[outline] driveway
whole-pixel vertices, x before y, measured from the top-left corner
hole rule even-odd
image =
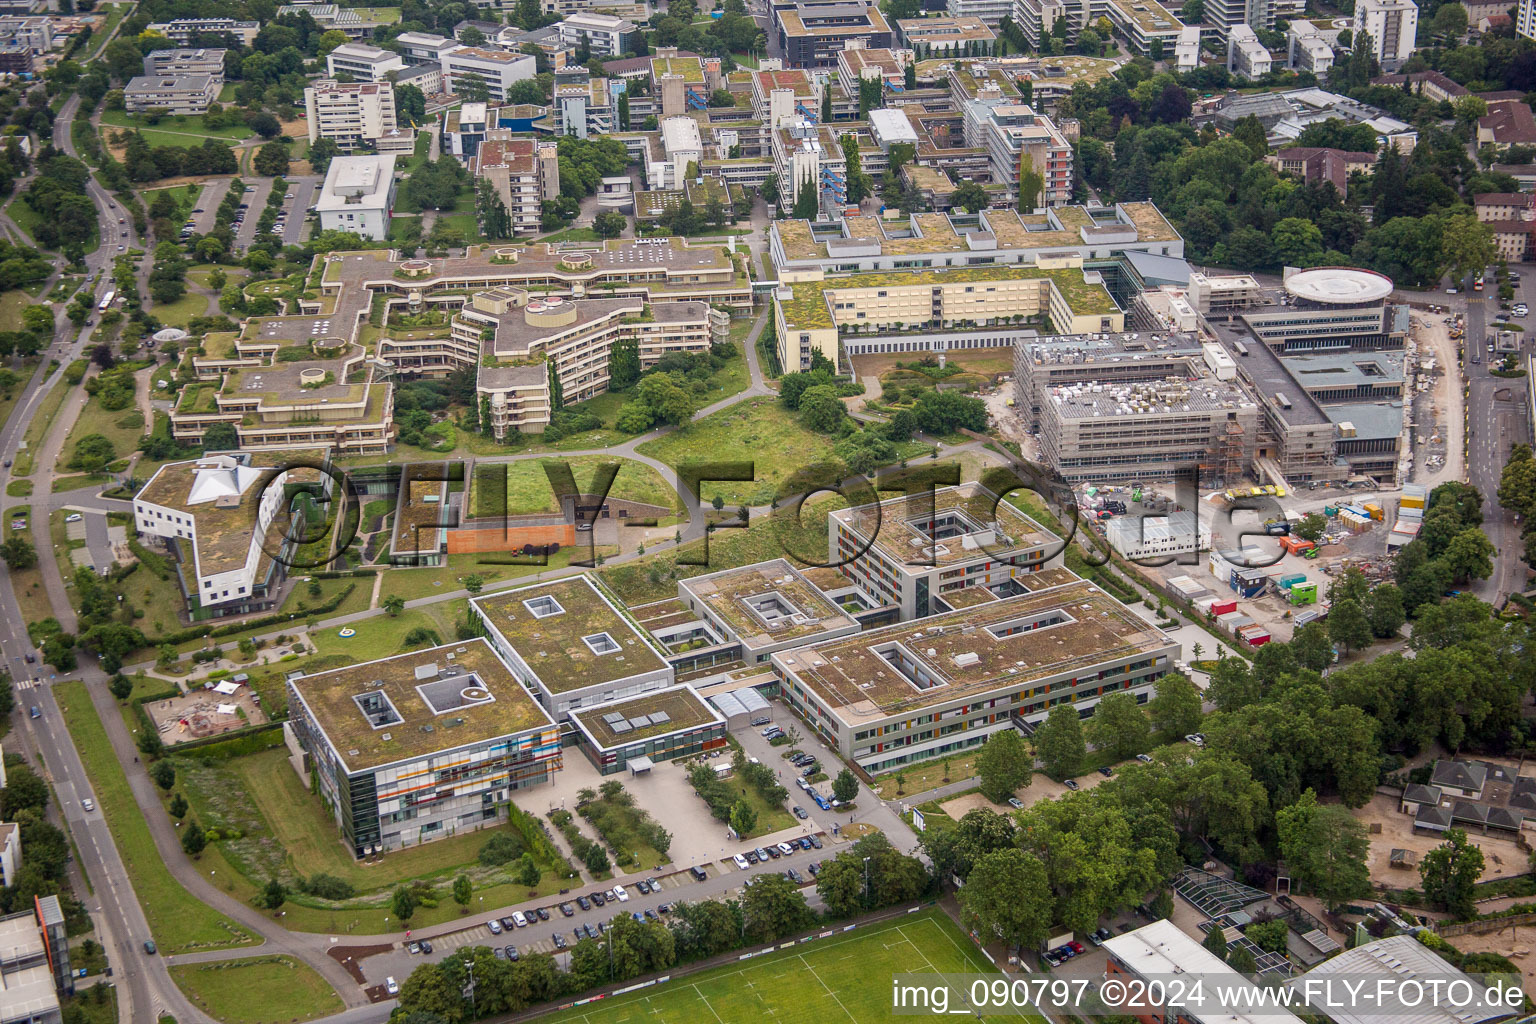
[[[247,248],[256,238],[256,225],[272,187],[272,178],[254,178],[246,181],[247,191],[241,201],[247,205],[245,218],[235,236],[235,249],[240,250]]]

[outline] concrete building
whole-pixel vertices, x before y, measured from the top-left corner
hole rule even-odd
[[[1517,35],[1529,39],[1536,39],[1536,0],[1519,0],[1516,16],[1515,25]]]
[[[619,603],[606,594],[592,576],[582,575],[472,598],[469,605],[485,626],[490,644],[549,715],[564,725],[573,712],[664,690],[674,684],[673,668],[645,631],[634,625]]]
[[[689,167],[701,164],[704,156],[704,149],[697,121],[688,117],[671,117],[662,121],[660,127],[665,163],[647,164],[647,180],[656,188],[684,188],[687,179]]]
[[[0,17],[0,43],[9,51],[18,51],[36,55],[47,53],[52,47],[54,40],[53,23],[50,18],[7,15]],[[152,74],[148,67],[146,62],[146,74]]]
[[[394,41],[407,65],[440,65],[442,53],[460,44],[455,39],[431,33],[415,32],[405,32],[395,37]]]
[[[34,898],[27,909],[0,918],[0,1024],[58,1024],[63,1020],[59,994],[73,995],[75,990],[63,913],[57,895]]]
[[[1308,983],[1337,981],[1348,975],[1351,984],[1364,983],[1374,991],[1379,984],[1383,995],[1379,1011],[1397,1020],[1413,1020],[1418,1024],[1487,1024],[1517,1016],[1520,1008],[1508,1006],[1490,992],[1482,981],[1454,967],[1412,935],[1408,934],[1374,940],[1339,953],[1285,984],[1303,994]],[[1453,1008],[1442,1001],[1429,1001],[1417,1006],[1402,996],[1411,990],[1403,982],[1431,976],[1476,998],[1462,1000],[1462,1005]],[[1372,1015],[1334,1004],[1325,1015],[1335,1024],[1363,1024]]]
[[[209,75],[170,75],[152,77],[140,76],[133,78],[124,89],[125,108],[128,112],[137,113],[158,109],[174,115],[202,114],[217,99],[222,83]]]
[[[936,490],[931,502],[926,495],[886,500],[835,512],[829,518],[829,561],[858,588],[870,608],[893,608],[904,622],[961,607],[977,588],[1005,598],[1030,582],[1018,580],[1059,563],[1061,545],[1058,539],[1013,505],[976,483]]]
[[[831,68],[836,66],[838,52],[852,45],[874,49],[889,48],[894,44],[891,30],[877,7],[852,0],[772,0],[770,14],[770,32],[777,35],[778,47],[786,66],[792,68]]]
[[[622,90],[623,83],[600,77],[594,77],[577,82],[556,84],[554,88],[555,134],[585,138],[613,133],[619,128],[614,86]]]
[[[381,152],[411,152],[414,147],[415,132],[400,132],[397,123],[393,86],[389,81],[344,83],[321,79],[305,89],[305,105],[309,139],[312,143],[320,138],[332,139],[341,150],[349,150],[371,144]]]
[[[440,63],[410,65],[404,70],[394,74],[393,82],[395,86],[411,85],[421,90],[425,97],[433,97],[443,94],[444,90]]]
[[[1410,0],[1360,0],[1355,7],[1353,33],[1355,39],[1360,41],[1363,33],[1369,33],[1374,53],[1384,70],[1395,71],[1413,54],[1418,20],[1418,7]]]
[[[1199,522],[1195,512],[1187,510],[1163,516],[1117,516],[1107,522],[1105,532],[1110,544],[1124,557],[1131,560],[1164,559],[1181,554],[1208,551],[1210,547],[1209,529]]]
[[[996,50],[997,41],[994,26],[990,28],[983,18],[972,15],[952,16],[947,17],[906,19],[896,22],[898,40],[905,48],[914,49],[920,45],[926,48],[923,52],[938,57],[948,54],[963,53],[967,55],[982,56],[990,55]]]
[[[348,75],[353,81],[374,82],[386,81],[390,73],[403,70],[406,65],[400,54],[396,52],[357,42],[349,42],[334,49],[326,58],[327,77],[333,79],[340,75]]]
[[[228,51],[219,48],[155,50],[143,57],[144,76],[207,75],[222,85],[225,73],[225,56]]]
[[[580,50],[584,38],[594,57],[616,56],[635,51],[640,29],[634,22],[604,14],[582,12],[569,15],[559,23],[558,28],[562,45],[567,49]]]
[[[1024,160],[1044,181],[1035,203],[1039,206],[1061,206],[1071,201],[1073,176],[1073,148],[1050,118],[1023,104],[997,104],[988,106],[983,122],[992,180],[1007,185],[1009,197],[1016,196]]]
[[[1211,989],[1234,994],[1211,1002],[1215,1008],[1203,1010],[1184,1005],[1175,1010],[1161,1005],[1145,1004],[1125,1007],[1126,1012],[1145,1022],[1177,1019],[1182,1024],[1302,1024],[1301,1019],[1289,1011],[1271,1006],[1254,984],[1166,918],[1105,940],[1103,947],[1108,953],[1106,973],[1110,978],[1157,979],[1161,981],[1176,975],[1200,981]]]
[[[252,45],[261,28],[260,22],[252,21],[243,21],[222,17],[176,19],[163,23],[153,23],[146,26],[146,30],[162,35],[179,44],[188,44],[197,36],[207,34],[230,35],[242,46]]]
[[[0,885],[11,887],[17,884],[17,874],[22,864],[20,825],[10,822],[0,822]],[[1,1003],[4,996],[0,996]]]
[[[657,640],[669,646],[688,643],[692,655],[716,646],[726,647],[729,658],[751,665],[766,663],[774,652],[855,633],[860,629],[858,621],[783,558],[688,578],[678,582],[678,600],[693,617],[656,631]]]
[[[513,235],[533,234],[539,232],[542,203],[558,196],[560,187],[556,148],[553,143],[540,142],[531,138],[516,138],[509,129],[489,129],[472,163],[475,175],[489,180],[509,215]]]
[[[752,74],[753,108],[756,116],[765,122],[769,128],[781,128],[800,123],[814,122],[819,119],[821,107],[821,89],[826,87],[822,80],[801,69],[781,71],[759,71]],[[862,51],[842,51],[839,59],[846,59],[847,55]]]
[[[387,238],[396,185],[394,177],[395,154],[382,154],[377,156],[338,157],[332,160],[314,209],[320,214],[322,230],[338,230],[358,233],[364,237],[379,240]]]
[[[994,33],[999,31],[1002,19],[1013,14],[1013,0],[948,0],[939,9],[944,11],[952,18],[974,18],[980,20]],[[924,4],[925,12],[935,9],[932,4]]]
[[[628,771],[633,775],[645,773],[657,763],[728,747],[726,719],[690,686],[680,685],[579,712],[572,712],[570,719],[578,735],[578,745],[602,776]]]
[[[1105,5],[1107,17],[1114,31],[1125,40],[1132,52],[1143,55],[1151,55],[1154,42],[1159,42],[1165,59],[1172,54],[1185,28],[1181,18],[1156,0],[1108,0]]]
[[[1379,155],[1374,152],[1356,152],[1314,147],[1287,147],[1267,156],[1265,160],[1282,173],[1294,174],[1306,182],[1329,181],[1342,196],[1347,195],[1349,178],[1352,174],[1372,172]]]
[[[442,52],[443,85],[446,91],[456,95],[462,91],[465,80],[477,77],[485,83],[490,101],[499,104],[509,102],[511,88],[516,82],[531,79],[535,76],[536,59],[531,55],[463,46]]]
[[[1233,26],[1246,25],[1255,29],[1272,29],[1275,22],[1275,0],[1209,0],[1205,8],[1203,24],[1211,29],[1218,39],[1224,42]]]
[[[413,846],[504,822],[515,792],[546,782],[562,765],[559,731],[552,719],[520,684],[486,639],[475,639],[314,674],[293,674],[286,683],[291,720],[284,726],[291,748],[299,748],[347,848],[358,858]]]
[[[1334,50],[1316,25],[1304,18],[1289,22],[1287,33],[1288,49],[1288,66],[1294,70],[1306,70],[1325,77],[1335,63]]]
[[[1227,38],[1227,69],[1231,73],[1253,81],[1269,73],[1273,68],[1273,57],[1269,50],[1261,43],[1253,29],[1246,25],[1231,26]]]
[[[159,538],[170,552],[184,594],[192,611],[210,611],[215,617],[263,610],[274,606],[286,563],[280,556],[287,549],[282,524],[274,526],[285,507],[284,487],[308,475],[299,471],[279,472],[273,468],[274,461],[242,452],[229,455],[211,455],[197,460],[161,466],[134,498],[134,521],[140,536]]]
[[[278,6],[277,17],[302,12],[308,13],[315,21],[322,31],[341,31],[354,41],[362,39],[372,31],[373,25],[364,21],[362,17],[356,10],[339,6],[333,3],[303,3]]]
[[[1126,692],[1145,702],[1155,684],[1181,656],[1181,647],[1098,588],[1062,569],[1020,578],[1019,596],[1000,598],[985,589],[972,590],[960,609],[927,617],[916,632],[910,622],[775,653],[771,658],[784,701],[840,755],[871,773],[971,750],[996,732],[1017,728],[1027,733],[1056,705],[1067,703],[1087,718],[1104,695]]]

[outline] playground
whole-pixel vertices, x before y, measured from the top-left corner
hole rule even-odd
[[[143,705],[159,732],[162,741],[166,747],[218,735],[250,725],[263,724],[269,720],[262,710],[259,695],[249,686],[226,679],[200,687],[180,696],[149,702]]]

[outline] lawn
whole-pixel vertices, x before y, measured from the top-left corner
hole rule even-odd
[[[146,211],[161,192],[167,193],[175,205],[175,210],[168,218],[173,224],[180,225],[189,217],[201,192],[201,185],[177,186],[142,190],[140,196]]]
[[[596,455],[586,455],[555,459],[531,459],[499,464],[482,464],[476,467],[471,504],[475,517],[494,517],[558,511],[558,502],[544,466],[564,463],[570,467],[576,486],[583,489],[592,483],[601,464],[618,462],[620,468],[608,493],[612,499],[625,499],[677,509],[681,506],[675,491],[655,469],[637,461]],[[500,482],[505,479],[505,501],[501,500]]]
[[[947,757],[949,764],[946,772],[942,757],[903,767],[900,771],[904,779],[902,794],[908,796],[925,792],[951,782],[972,778],[976,772],[976,753]],[[895,771],[877,777],[874,789],[882,799],[892,799],[898,796]]]
[[[90,701],[84,682],[66,681],[54,685],[54,692],[123,862],[131,877],[133,886],[162,954],[226,948],[249,944],[254,939],[246,929],[191,896],[172,876],[163,862],[104,729]]]
[[[472,212],[443,214],[437,217],[433,230],[434,232],[439,228],[452,228],[459,231],[467,244],[477,243],[484,240],[480,234],[476,215]]]
[[[25,435],[25,449],[17,455],[12,472],[13,477],[29,476],[33,467],[33,454],[46,437],[65,398],[72,388],[61,381],[41,400],[36,413],[27,428]]]
[[[42,215],[33,210],[27,203],[18,198],[6,207],[6,211],[19,228],[20,228],[36,242],[36,229],[43,219]],[[83,247],[86,254],[94,253],[100,246],[99,228],[93,225],[93,234]]]
[[[212,137],[234,142],[242,141],[255,133],[244,123],[212,129],[205,127],[203,115],[168,115],[160,118],[157,124],[151,125],[145,116],[120,110],[114,111],[108,110],[101,113],[100,124],[116,129],[135,129],[143,131],[152,144],[151,135],[172,135],[180,138],[179,142],[169,143],[184,146],[201,144],[202,139]]]
[[[319,974],[307,965],[291,957],[279,955],[204,964],[183,964],[170,967],[172,978],[193,1003],[223,1024],[263,1024],[270,1021],[304,1021],[341,1011],[344,1007],[342,1000]]]
[[[146,431],[143,414],[136,404],[120,410],[107,410],[102,406],[98,395],[87,398],[74,425],[67,436],[62,452],[60,469],[66,469],[79,440],[94,434],[104,435],[112,444],[116,458],[124,458],[133,452]]]
[[[106,20],[98,29],[94,30],[89,44],[92,56],[99,54],[111,37],[113,31],[126,12],[132,8],[133,4],[113,4],[97,8],[96,13],[103,13],[107,15]],[[84,62],[83,55],[78,55],[76,59]]]
[[[148,311],[167,326],[176,326],[185,327],[192,318],[209,315],[209,297],[189,290],[180,299],[168,304],[152,304]]]
[[[690,975],[652,987],[595,1001],[545,1018],[552,1024],[620,1024],[642,1020],[657,1024],[694,1024],[701,1021],[830,1021],[868,1024],[892,1018],[892,977],[905,973],[996,974],[998,970],[976,950],[967,937],[940,911],[929,910]],[[987,1021],[1018,1020],[1022,1013],[976,1018]]]
[[[584,543],[571,548],[565,548],[548,556],[546,565],[515,564],[508,562],[515,554],[511,552],[492,552],[457,554],[450,555],[448,566],[408,569],[391,569],[388,578],[388,591],[409,600],[439,594],[462,587],[462,577],[478,574],[486,585],[535,575],[546,569],[566,568],[574,558],[578,561],[589,556],[589,546]],[[598,552],[606,557],[618,553],[611,546],[598,546]]]
[[[401,7],[359,7],[352,9],[365,21],[372,21],[382,24],[390,24],[399,23],[401,16]]]
[[[467,602],[461,601],[441,602],[422,608],[408,609],[396,617],[383,613],[350,624],[346,627],[355,631],[355,635],[345,638],[338,636],[341,627],[323,627],[311,631],[310,638],[317,653],[324,655],[348,654],[360,661],[386,657],[405,649],[405,637],[414,629],[420,627],[433,630],[444,643],[455,639],[454,618],[462,618]],[[455,589],[460,585],[454,580]]]
[[[757,398],[728,408],[659,438],[641,444],[636,450],[675,468],[686,462],[725,461],[753,463],[755,477],[752,481],[703,483],[700,498],[708,504],[718,494],[729,508],[745,503],[756,506],[768,505],[775,497],[780,484],[789,473],[825,461],[829,457],[830,439],[803,428],[791,413],[772,398]]]
[[[544,242],[594,242],[601,241],[603,237],[591,228],[570,228],[538,237],[535,241]]]

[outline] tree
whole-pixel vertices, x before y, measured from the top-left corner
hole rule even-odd
[[[1114,693],[1101,698],[1087,724],[1087,737],[1099,751],[1107,753],[1113,760],[1120,761],[1142,752],[1148,747],[1150,738],[1150,723],[1133,696],[1128,693]]]
[[[471,574],[463,577],[462,581],[465,589],[470,595],[477,595],[483,590],[484,578],[477,574]]]
[[[408,886],[400,885],[394,891],[391,898],[391,908],[395,917],[402,923],[408,922],[415,912],[418,906],[418,901],[414,893]]]
[[[741,901],[744,918],[744,933],[754,942],[771,942],[807,929],[814,923],[815,916],[808,906],[796,883],[777,873],[758,874],[749,880]]]
[[[844,767],[833,781],[833,796],[842,803],[852,803],[858,795],[858,781],[851,769]]]
[[[1406,620],[1401,593],[1396,584],[1384,583],[1372,588],[1366,596],[1364,611],[1374,636],[1380,638],[1388,638],[1396,635]]]
[[[989,206],[989,197],[985,190],[978,182],[967,180],[950,194],[949,201],[951,206],[963,209],[971,213],[976,213]]]
[[[989,736],[976,760],[976,770],[982,794],[995,803],[1004,803],[1018,788],[1029,785],[1034,767],[1034,757],[1015,729],[1004,729]]]
[[[799,419],[807,429],[817,433],[828,434],[836,432],[847,416],[847,411],[833,385],[816,385],[805,390],[799,399]]]
[[[176,768],[171,761],[162,759],[155,762],[149,766],[148,773],[153,782],[164,791],[168,792],[173,788],[176,778]]]
[[[262,905],[270,911],[277,911],[286,901],[286,889],[280,880],[273,878],[266,885],[262,894]]]
[[[1474,527],[1463,531],[1455,536],[1445,550],[1443,561],[1455,581],[1464,583],[1471,579],[1486,579],[1492,574],[1492,559],[1496,552],[1491,542],[1482,530]]]
[[[1464,829],[1452,828],[1445,833],[1445,841],[1425,855],[1419,866],[1424,895],[1432,904],[1462,920],[1475,917],[1474,888],[1484,869],[1484,855],[1480,848],[1468,842],[1467,834]]]
[[[1037,206],[1044,187],[1044,178],[1042,173],[1035,168],[1028,147],[1022,147],[1021,152],[1018,197],[1018,210],[1022,213],[1033,213]],[[1183,90],[1179,90],[1181,96]]]
[[[744,837],[751,834],[756,827],[758,815],[754,807],[744,797],[737,800],[730,812],[730,824],[738,837]]]
[[[88,434],[77,441],[71,458],[68,463],[69,467],[92,473],[99,472],[116,458],[115,448],[110,440],[101,434]]]
[[[468,907],[472,898],[473,886],[468,874],[459,874],[454,879],[452,889],[453,900],[461,907],[461,912]]]
[[[206,846],[206,835],[197,822],[193,819],[182,832],[181,839],[181,844],[185,853],[195,859],[199,858],[200,854]]]
[[[1517,444],[1512,446],[1508,460],[1502,472],[1497,492],[1499,504],[1528,520],[1536,513],[1536,460],[1529,445]]]
[[[1205,949],[1224,962],[1227,958],[1229,945],[1220,926],[1213,923],[1207,932],[1202,942]]]
[[[1255,956],[1247,946],[1239,944],[1234,944],[1228,949],[1227,962],[1229,966],[1240,974],[1249,975],[1256,973],[1257,965]]]
[[[181,794],[177,793],[170,802],[168,809],[172,817],[179,820],[185,817],[189,809],[189,805],[185,797]]]
[[[606,851],[601,845],[594,843],[589,847],[584,859],[584,863],[588,870],[595,875],[608,871],[610,867],[610,862]]]
[[[1327,519],[1320,513],[1314,512],[1306,515],[1297,523],[1292,526],[1292,532],[1303,539],[1315,542],[1321,538],[1327,527]]]
[[[1060,704],[1052,709],[1036,734],[1036,748],[1047,775],[1059,782],[1076,774],[1086,753],[1086,746],[1079,717],[1075,707],[1069,704]]]
[[[1343,807],[1336,805],[1318,805],[1313,789],[1308,788],[1294,804],[1276,811],[1276,827],[1281,853],[1297,883],[1321,899],[1331,912],[1350,900],[1370,893],[1370,878],[1365,859],[1370,845],[1364,827]]]
[[[262,146],[255,156],[252,166],[257,174],[272,177],[286,175],[289,171],[289,155],[287,146],[279,142],[271,142]]]
[[[1155,682],[1155,697],[1149,702],[1148,707],[1152,727],[1164,742],[1173,742],[1181,737],[1198,731],[1203,715],[1201,694],[1193,682],[1181,673],[1168,673]]]
[[[765,202],[771,207],[779,202],[780,196],[779,180],[776,174],[770,173],[765,179],[760,191]]]
[[[641,373],[641,366],[637,339],[633,337],[625,337],[616,341],[611,350],[609,359],[610,391],[627,391],[639,381]]]
[[[1308,267],[1317,265],[1323,261],[1323,249],[1321,232],[1317,225],[1308,220],[1293,217],[1283,219],[1276,223],[1272,231],[1272,260],[1284,266]]]
[[[1482,272],[1498,258],[1491,225],[1478,221],[1472,213],[1447,217],[1441,236],[1440,251],[1441,262],[1458,282],[1468,274]]]
[[[795,197],[792,214],[795,219],[810,220],[816,218],[819,212],[819,195],[814,176],[808,175],[805,180],[799,183],[799,187]]]
[[[1372,633],[1370,624],[1359,602],[1352,600],[1334,601],[1327,619],[1329,637],[1333,642],[1346,652],[1368,646],[1372,638]]]
[[[35,548],[31,542],[27,541],[24,537],[13,534],[0,545],[0,555],[12,571],[23,570],[34,567],[38,560]]]
[[[1015,848],[1004,848],[985,853],[979,857],[966,878],[966,884],[957,895],[964,921],[982,935],[997,938],[1025,950],[1038,948],[1048,936],[1053,914],[1053,900],[1045,865],[1034,853]]]
[[[594,219],[593,228],[603,238],[618,238],[628,226],[628,218],[623,214],[616,211],[604,211],[597,214]]]
[[[479,74],[471,72],[458,77],[451,91],[457,95],[463,102],[488,102],[490,98],[489,87],[485,79]]]
[[[405,607],[405,599],[398,594],[390,594],[383,599],[382,606],[388,615],[396,618]]]

